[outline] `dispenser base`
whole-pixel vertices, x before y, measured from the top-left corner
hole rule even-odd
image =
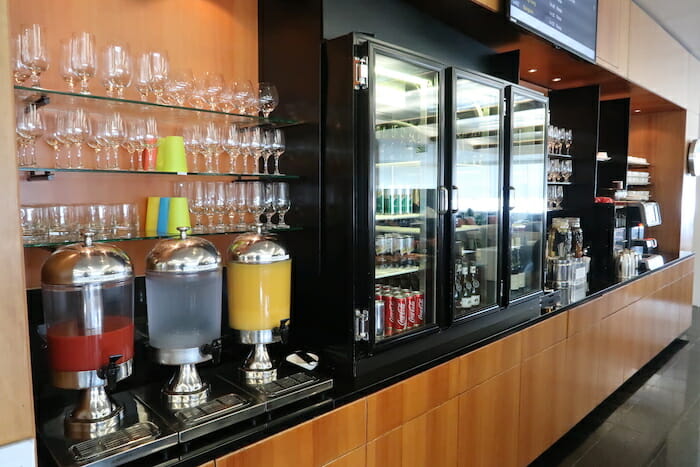
[[[203,382],[200,390],[184,393],[168,392],[167,387],[162,389],[162,394],[167,406],[172,410],[195,407],[207,401],[210,391],[209,384]]]
[[[277,378],[277,369],[274,368],[265,370],[252,370],[244,368],[241,371],[244,381],[247,385],[254,386],[266,384],[275,381]]]
[[[78,403],[67,415],[64,422],[65,437],[75,440],[84,440],[93,439],[116,431],[120,428],[123,417],[123,408],[112,400],[102,386],[81,390]]]

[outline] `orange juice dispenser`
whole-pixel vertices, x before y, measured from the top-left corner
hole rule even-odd
[[[277,370],[270,359],[266,345],[282,340],[282,336],[286,334],[290,313],[291,277],[291,257],[274,235],[262,232],[260,227],[257,232],[248,233],[237,236],[228,249],[227,277],[229,323],[240,343],[254,346],[244,364],[242,370],[245,382],[251,385],[264,384],[277,379]]]
[[[91,439],[120,429],[124,409],[108,395],[105,388],[131,375],[134,350],[134,334],[133,313],[134,301],[132,264],[129,257],[118,248],[105,244],[92,244],[93,232],[85,232],[84,242],[58,248],[43,264],[41,274],[43,303],[47,337],[51,379],[54,386],[65,389],[76,389],[81,391],[78,404],[65,415],[64,426],[65,436],[72,439]]]

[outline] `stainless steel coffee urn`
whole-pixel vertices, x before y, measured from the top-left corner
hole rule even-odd
[[[188,227],[179,227],[180,237],[160,241],[148,254],[146,263],[147,314],[150,346],[154,349],[155,360],[160,364],[178,366],[176,373],[162,391],[168,405],[173,409],[196,406],[207,400],[209,385],[201,380],[195,365],[211,359],[213,353],[218,352],[217,343],[221,336],[222,292],[222,258],[214,245],[205,239],[187,236]]]
[[[111,390],[115,383],[131,375],[134,350],[133,296],[133,268],[129,257],[119,249],[109,244],[92,244],[94,233],[86,231],[83,242],[58,248],[43,264],[41,274],[43,304],[52,384],[59,388],[80,390],[79,403],[67,415],[64,422],[65,437],[76,439],[90,439],[118,430],[124,409],[113,401],[104,389],[107,385]]]

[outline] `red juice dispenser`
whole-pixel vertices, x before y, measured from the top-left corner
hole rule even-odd
[[[105,388],[112,390],[115,383],[131,375],[134,349],[133,298],[133,270],[130,258],[118,248],[105,244],[92,244],[93,232],[86,232],[84,242],[59,248],[44,263],[41,273],[44,316],[46,326],[51,377],[54,387],[81,390],[78,404],[66,416],[64,423],[65,436],[75,439],[91,439],[119,429],[124,410],[110,398]]]

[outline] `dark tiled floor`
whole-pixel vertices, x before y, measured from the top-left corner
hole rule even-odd
[[[696,308],[693,313],[693,324],[686,334],[674,342],[601,404],[548,450],[532,463],[531,467],[569,466],[584,467],[675,467],[700,466],[700,309]]]

